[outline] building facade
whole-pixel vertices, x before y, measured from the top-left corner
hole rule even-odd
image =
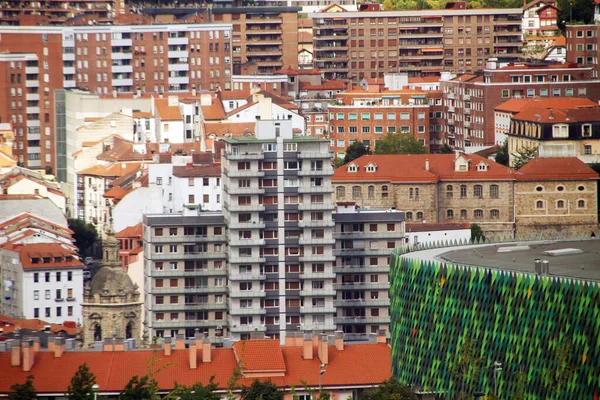
[[[196,331],[208,333],[212,337],[221,337],[230,331],[227,320],[228,288],[227,280],[226,229],[222,213],[201,212],[195,215],[153,214],[144,216],[144,279],[146,320],[150,337],[159,337],[183,335],[194,338]]]
[[[230,334],[236,338],[248,338],[252,332],[264,332],[283,341],[287,333],[314,329],[326,332],[334,331],[335,298],[333,264],[334,260],[333,213],[330,158],[327,141],[319,138],[293,135],[291,120],[259,120],[257,124],[256,137],[228,138],[223,160],[224,217],[228,227],[229,295],[229,309],[239,313],[229,315]]]
[[[600,66],[598,59],[598,55],[600,32],[599,26],[595,25],[578,25],[566,24],[565,29],[567,56],[567,62],[572,63],[576,63],[582,66],[593,68],[593,75],[596,79],[599,76]],[[598,3],[594,6],[598,9]]]

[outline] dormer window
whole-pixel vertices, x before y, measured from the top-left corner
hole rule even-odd
[[[556,124],[554,125],[553,126],[553,137],[556,138],[568,138],[569,134],[568,129],[568,125],[564,124]]]
[[[374,164],[371,163],[366,166],[366,172],[372,172],[372,173],[377,171],[377,166]]]
[[[582,137],[591,137],[592,135],[592,125],[590,124],[583,124],[582,127]]]
[[[350,172],[354,173],[358,172],[358,166],[356,164],[352,163],[347,168],[348,172]]]
[[[489,166],[488,164],[482,161],[477,166],[477,171],[487,171]]]

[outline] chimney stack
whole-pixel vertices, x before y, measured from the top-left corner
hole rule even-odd
[[[21,355],[20,340],[16,339],[12,339],[11,360],[11,366],[20,366],[21,364]]]
[[[202,340],[202,362],[205,363],[210,363],[212,359],[211,353],[212,351],[211,346],[210,339],[207,334],[205,334]]]
[[[24,372],[28,372],[32,369],[34,362],[34,345],[32,339],[29,338],[22,341],[22,351],[23,355],[22,366]]]
[[[383,343],[383,344],[387,343],[386,334],[386,333],[385,329],[379,329],[377,335],[377,340],[376,338],[377,343]]]
[[[344,350],[344,335],[343,331],[335,331],[334,334],[334,340],[335,346],[337,350],[342,351]]]
[[[175,349],[178,350],[184,350],[185,348],[185,335],[183,334],[176,334],[175,341]]]
[[[293,347],[295,344],[295,332],[286,332],[285,341],[285,347]]]
[[[303,358],[307,360],[312,360],[313,358],[313,344],[312,337],[311,333],[305,333],[304,335],[303,348]]]
[[[427,171],[431,170],[430,169],[429,159],[426,159],[425,162],[425,170]]]
[[[164,355],[166,356],[170,356],[172,352],[172,350],[171,337],[164,337]]]
[[[314,347],[318,347],[319,339],[319,334],[315,331],[313,331],[312,335],[312,339],[313,345]]]
[[[40,350],[40,338],[37,336],[35,336],[31,338],[33,341],[33,351],[35,352],[39,352]]]
[[[65,339],[62,337],[55,337],[54,340],[54,357],[57,358],[61,357],[65,349]]]
[[[323,334],[319,336],[318,349],[318,356],[321,363],[327,365],[328,363],[328,339],[327,335]]]
[[[195,337],[190,339],[189,348],[189,365],[190,369],[194,370],[197,369],[197,342]]]

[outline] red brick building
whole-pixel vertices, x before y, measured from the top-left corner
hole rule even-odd
[[[593,68],[593,75],[596,79],[599,75],[600,69],[600,65],[598,61],[598,53],[600,41],[600,25],[567,25],[565,34],[566,38],[567,56],[567,62],[572,63],[576,63],[582,66]]]

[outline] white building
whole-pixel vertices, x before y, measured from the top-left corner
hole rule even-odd
[[[179,100],[177,96],[170,96],[167,98],[154,98],[155,110],[155,115],[157,127],[156,131],[158,142],[183,143],[185,137],[183,117],[179,105]]]
[[[414,223],[412,224],[406,224],[406,232],[408,244],[421,244],[448,241],[450,240],[455,241],[470,240],[471,236],[470,223]]]
[[[254,122],[259,118],[262,120],[291,120],[293,132],[305,132],[305,122],[304,117],[298,114],[296,110],[292,110],[274,102],[271,97],[265,96],[262,94],[253,94],[251,102],[245,104],[227,113],[227,120],[233,122]]]
[[[0,251],[1,259],[0,270],[3,282],[3,300],[0,306],[0,312],[15,318],[30,319],[39,318],[49,322],[61,324],[67,321],[74,321],[81,320],[82,314],[81,303],[83,299],[83,266],[76,253],[70,250],[65,246],[55,243],[37,243],[20,245],[6,245]]]
[[[50,199],[64,214],[66,211],[66,201],[65,196],[60,190],[60,185],[55,181],[53,176],[44,175],[41,171],[30,170],[20,167],[16,167],[0,177],[0,194],[19,195],[34,195]]]

